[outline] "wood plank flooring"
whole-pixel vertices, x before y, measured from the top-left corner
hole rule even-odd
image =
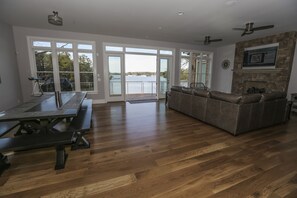
[[[267,197],[271,198],[290,197],[297,197],[297,120],[294,116],[288,123],[248,133],[235,137],[226,132],[179,113],[173,110],[167,109],[163,101],[158,103],[143,103],[139,104],[117,103],[94,105],[93,114],[93,128],[87,136],[91,144],[91,149],[72,151],[67,147],[69,155],[65,169],[57,171],[53,169],[55,162],[55,152],[53,148],[43,149],[13,153],[9,153],[11,167],[3,173],[0,179],[0,197],[101,197],[124,198],[169,197],[195,197],[199,198],[208,197],[216,198],[233,197],[237,198],[247,197],[252,198]]]

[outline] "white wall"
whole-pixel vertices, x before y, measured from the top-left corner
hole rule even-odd
[[[158,47],[162,47],[175,48],[176,52],[175,59],[175,65],[179,65],[179,53],[180,49],[184,49],[201,50],[213,52],[213,48],[206,46],[191,45],[178,43],[167,42],[139,39],[101,35],[90,34],[84,33],[80,33],[61,31],[50,30],[30,28],[21,27],[15,26],[13,29],[17,53],[19,55],[17,56],[20,78],[22,86],[22,94],[25,101],[29,100],[32,92],[32,84],[27,78],[31,75],[30,71],[30,67],[28,51],[27,40],[27,36],[33,36],[66,39],[95,41],[96,43],[97,52],[99,55],[97,58],[97,73],[101,75],[101,80],[98,84],[98,93],[91,96],[89,95],[91,99],[100,100],[105,99],[104,89],[103,68],[103,42],[110,43],[115,43],[135,45],[141,45]],[[173,84],[176,84],[178,76],[178,72],[175,72],[175,81]],[[179,71],[178,70],[178,67],[175,67],[175,71]]]
[[[213,90],[220,91],[228,93],[231,93],[232,84],[233,72],[232,72],[234,64],[235,48],[235,44],[231,45],[220,47],[216,49],[214,54],[213,69],[212,84],[211,89]],[[231,63],[229,68],[224,70],[221,66],[223,60],[226,60],[224,59],[228,59]]]
[[[288,88],[288,96],[287,94],[289,101],[291,98],[291,93],[297,93],[297,43],[296,41],[295,50],[294,57],[292,67],[291,75]]]
[[[7,24],[0,22],[0,61],[0,74],[1,78],[0,89],[0,111],[6,110],[18,104],[22,100],[21,96],[21,92],[18,70],[15,52],[15,47],[13,38],[13,34],[12,27]]]

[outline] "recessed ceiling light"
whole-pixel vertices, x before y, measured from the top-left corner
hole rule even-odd
[[[163,28],[164,27],[160,26],[159,25],[158,30],[162,30]]]
[[[178,10],[177,15],[180,16],[184,15],[184,12],[180,11],[179,12]]]
[[[228,0],[224,3],[228,6],[232,6],[238,3],[240,1],[236,0]]]

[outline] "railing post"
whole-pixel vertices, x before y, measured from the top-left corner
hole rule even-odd
[[[141,81],[141,84],[142,94],[146,93],[144,91],[144,86],[145,82]]]

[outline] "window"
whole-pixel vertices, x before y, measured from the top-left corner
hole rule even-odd
[[[40,80],[41,88],[44,92],[52,92],[57,90],[62,91],[96,91],[97,84],[96,83],[96,70],[94,58],[95,58],[95,46],[94,42],[90,42],[68,41],[42,40],[31,38],[29,38],[31,43],[32,55],[34,61],[31,68],[33,76],[37,76]]]
[[[211,71],[210,60],[210,54],[208,53],[200,53],[196,55],[196,64],[195,77],[196,77],[194,82],[202,82],[205,86],[210,87]]]
[[[189,71],[190,59],[187,57],[182,57],[181,60],[180,75],[180,86],[188,86]]]
[[[206,52],[199,52],[181,51],[180,56],[181,54],[180,61],[181,65],[180,66],[180,85],[183,86],[190,86],[191,83],[198,83],[202,82],[205,86],[210,87],[211,79],[211,67],[212,53]]]
[[[157,50],[155,49],[151,49],[137,48],[126,47],[126,52],[133,53],[140,53],[153,54],[157,54]]]
[[[33,46],[36,47],[51,47],[51,42],[41,41],[33,41]]]
[[[87,53],[83,52],[85,53],[78,53],[79,64],[80,80],[80,86],[82,91],[93,91],[94,89],[94,80],[93,82],[94,77],[94,73],[93,58],[93,54],[91,53]]]
[[[110,46],[106,46],[105,49],[106,51],[119,52],[123,52],[123,47]]]
[[[166,50],[160,50],[160,54],[163,55],[171,55],[174,53],[172,51]]]

